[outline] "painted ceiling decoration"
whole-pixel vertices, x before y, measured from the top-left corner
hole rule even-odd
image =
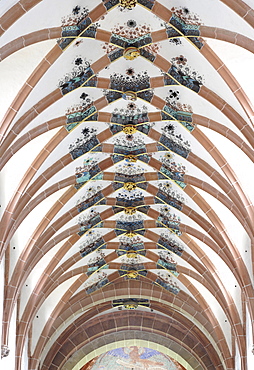
[[[120,348],[110,351],[105,354],[101,355],[93,360],[83,368],[83,370],[88,369],[92,370],[99,369],[103,368],[103,366],[112,367],[112,365],[114,369],[126,369],[130,368],[143,369],[148,369],[161,370],[165,369],[172,370],[182,370],[183,368],[180,364],[173,359],[155,350],[134,346],[129,347],[131,348]]]
[[[252,183],[254,131],[253,94],[254,13],[252,0],[191,0],[84,0],[79,2],[54,0],[7,0],[0,3],[0,78],[3,82],[1,101],[1,244],[1,275],[0,315],[2,323],[1,342],[1,366],[17,370],[153,369],[192,370],[248,370],[254,367],[254,292],[253,287],[254,195]]]

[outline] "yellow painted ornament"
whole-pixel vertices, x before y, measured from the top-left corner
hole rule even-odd
[[[134,47],[130,47],[126,48],[123,54],[124,58],[127,60],[133,60],[139,56],[140,54],[140,53],[139,49],[138,49]]]
[[[127,91],[125,92],[124,92],[122,96],[124,100],[136,101],[137,99],[137,94],[135,92],[131,91]]]
[[[138,272],[134,270],[132,270],[127,273],[127,277],[131,279],[135,279],[138,275]]]
[[[137,233],[133,232],[129,231],[128,233],[127,231],[125,235],[130,238],[134,237],[136,234]]]
[[[123,306],[126,308],[124,309],[134,309],[138,308],[138,305],[136,304],[127,304]]]
[[[120,0],[120,6],[122,6],[122,7],[127,9],[131,9],[136,6],[137,2],[137,0]]]
[[[125,214],[130,215],[132,215],[136,213],[136,208],[134,207],[128,207],[124,209]]]
[[[164,156],[165,158],[169,159],[173,158],[173,154],[171,152],[167,152]]]
[[[126,254],[127,258],[137,258],[138,256],[138,255],[135,251],[131,251]]]
[[[129,125],[123,127],[123,132],[127,135],[131,135],[135,133],[136,133],[137,130],[135,126]]]
[[[131,182],[127,182],[125,183],[124,184],[124,189],[130,191],[135,190],[137,186],[136,185],[135,183]]]
[[[136,162],[137,161],[137,157],[133,155],[127,155],[124,157],[126,161],[131,162]]]

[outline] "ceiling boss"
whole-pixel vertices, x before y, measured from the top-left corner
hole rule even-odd
[[[122,6],[124,8],[131,9],[136,6],[137,2],[137,0],[120,0],[120,6]]]
[[[132,215],[136,213],[136,208],[134,207],[128,207],[124,209],[125,214],[130,215]]]
[[[127,277],[130,279],[136,279],[138,275],[138,272],[134,270],[132,270],[127,273]]]
[[[127,309],[134,309],[138,308],[138,305],[136,304],[128,304],[124,305],[124,308]]]
[[[135,190],[137,186],[136,185],[135,183],[131,182],[127,182],[125,183],[124,184],[124,189],[130,191]]]
[[[129,231],[124,234],[129,238],[133,238],[136,234],[136,233],[132,231]]]
[[[126,255],[128,259],[131,259],[139,257],[138,256],[138,254],[134,251],[130,250],[132,251],[129,251]]]
[[[131,125],[128,125],[123,127],[123,132],[127,135],[131,135],[137,132],[137,131],[136,127]]]
[[[134,47],[127,47],[124,51],[123,55],[126,60],[133,60],[139,56],[140,54],[140,52],[138,48]]]
[[[137,162],[137,157],[133,155],[127,155],[124,157],[127,162]]]
[[[137,94],[135,92],[131,91],[128,91],[124,92],[122,96],[124,100],[129,100],[133,101],[137,100]]]

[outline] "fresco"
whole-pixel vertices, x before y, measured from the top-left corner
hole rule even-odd
[[[109,351],[101,355],[95,359],[91,361],[85,369],[90,370],[104,370],[108,369],[121,370],[125,370],[129,369],[136,370],[183,370],[183,367],[174,360],[158,351],[151,349],[142,347],[134,346],[129,346],[131,347],[120,348]]]

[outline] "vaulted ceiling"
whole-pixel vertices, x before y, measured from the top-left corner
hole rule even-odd
[[[1,116],[1,266],[3,307],[0,311],[2,319],[2,363],[16,370],[83,369],[90,360],[111,349],[135,344],[159,350],[185,369],[247,369],[253,366],[252,354],[254,307],[253,280],[253,240],[254,218],[253,205],[253,114],[254,13],[252,0],[192,0],[84,0],[79,2],[54,0],[9,0],[0,2],[0,38]]]

